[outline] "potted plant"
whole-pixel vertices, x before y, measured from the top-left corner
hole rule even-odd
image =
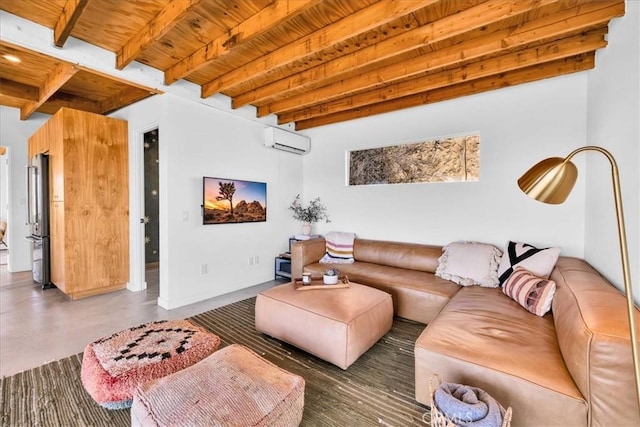
[[[303,207],[300,200],[300,195],[298,194],[290,206],[289,209],[293,211],[293,218],[303,223],[302,232],[305,235],[311,235],[311,225],[321,220],[325,220],[328,224],[330,220],[327,213],[326,207],[320,203],[320,198],[318,197],[312,200],[307,207]]]
[[[324,274],[323,276],[323,280],[324,284],[329,285],[334,285],[338,283],[339,274],[339,270],[335,269],[327,269]]]

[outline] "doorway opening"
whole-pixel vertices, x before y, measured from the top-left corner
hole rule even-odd
[[[144,153],[144,231],[145,281],[149,284],[158,285],[159,259],[160,254],[159,233],[159,152],[158,148],[159,138],[159,129],[155,128],[144,133],[143,137]]]
[[[0,265],[5,266],[9,263],[9,254],[7,240],[7,231],[9,211],[9,172],[8,149],[6,146],[0,146]]]

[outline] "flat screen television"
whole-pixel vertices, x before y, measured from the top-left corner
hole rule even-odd
[[[203,177],[203,224],[221,224],[255,222],[265,222],[267,215],[266,199],[267,195],[267,184],[263,182],[257,182],[233,179],[209,177]]]

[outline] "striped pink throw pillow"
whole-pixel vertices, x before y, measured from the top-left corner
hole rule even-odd
[[[503,285],[503,293],[513,299],[530,312],[539,316],[543,316],[550,310],[557,283],[551,280],[545,279],[535,276],[523,267],[516,267],[513,272],[508,278]]]
[[[354,251],[354,246],[355,234],[346,232],[329,232],[325,235],[326,247],[326,252],[322,259],[318,262],[323,263],[333,263],[346,264],[355,262],[353,251]]]

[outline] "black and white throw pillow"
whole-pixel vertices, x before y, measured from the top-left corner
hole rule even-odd
[[[548,278],[556,263],[561,249],[556,247],[544,248],[540,249],[526,243],[509,241],[504,251],[498,270],[498,275],[500,286],[504,283],[513,272],[515,267],[519,266],[526,269],[536,276],[546,279]]]

